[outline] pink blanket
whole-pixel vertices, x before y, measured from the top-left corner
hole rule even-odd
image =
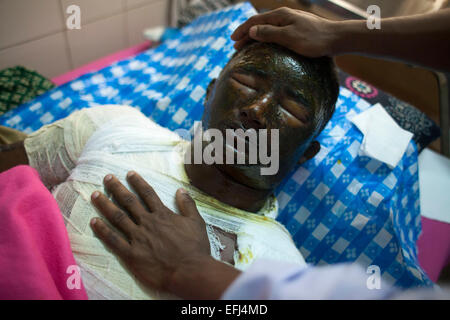
[[[40,181],[38,173],[32,168],[28,166],[18,166],[0,174],[0,299],[88,299],[72,253],[66,229],[58,206],[51,194]]]

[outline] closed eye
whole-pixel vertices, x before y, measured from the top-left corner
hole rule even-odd
[[[255,78],[249,75],[242,74],[238,73],[236,73],[231,76],[231,78],[232,80],[242,86],[244,86],[250,89],[257,91],[257,84]]]
[[[309,121],[309,114],[305,107],[291,100],[285,100],[281,106],[284,112],[295,118],[299,120],[306,125]]]

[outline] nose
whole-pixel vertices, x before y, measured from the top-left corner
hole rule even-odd
[[[239,113],[240,119],[245,129],[253,129],[257,130],[266,128],[266,121],[265,117],[267,106],[268,108],[269,100],[270,99],[264,98],[257,101],[251,105],[241,109]]]
[[[240,119],[245,129],[249,129],[251,128],[256,130],[265,128],[263,122],[259,117],[255,116],[255,111],[254,113],[251,109],[247,109],[245,110],[241,110],[240,113]]]

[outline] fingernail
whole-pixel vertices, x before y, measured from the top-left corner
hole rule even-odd
[[[129,178],[135,175],[136,172],[134,171],[129,171],[127,174],[127,178]]]
[[[249,34],[251,38],[256,37],[257,31],[257,26],[252,26],[249,30]]]
[[[91,218],[91,225],[94,226],[97,222],[97,218],[93,218],[92,220]]]
[[[188,194],[188,192],[183,188],[181,188],[179,189],[182,194]]]
[[[97,191],[96,191],[92,194],[92,198],[95,199],[99,197],[100,193]]]
[[[112,179],[113,176],[110,174],[109,174],[105,176],[104,181],[108,181]]]

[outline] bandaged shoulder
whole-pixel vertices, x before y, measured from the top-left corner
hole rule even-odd
[[[45,126],[30,135],[25,139],[24,143],[30,166],[36,169],[40,175],[42,181],[49,189],[65,180],[69,175],[71,170],[75,167],[76,163],[84,148],[86,143],[95,131],[104,124],[127,115],[139,119],[146,117],[138,110],[128,106],[110,105],[102,106],[82,109],[73,113],[67,117]]]

